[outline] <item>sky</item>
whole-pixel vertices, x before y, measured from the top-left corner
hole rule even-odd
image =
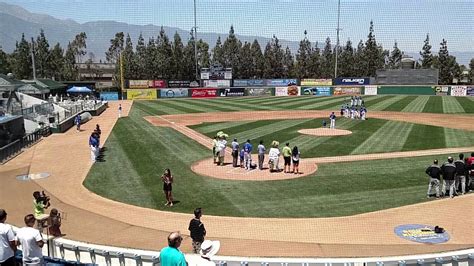
[[[434,50],[438,50],[439,44],[443,38],[447,39],[449,51],[474,51],[474,0],[341,0],[340,23],[341,32],[340,36],[341,45],[350,39],[355,47],[360,40],[366,40],[370,21],[374,21],[376,39],[386,48],[392,48],[395,40],[403,51],[420,51],[427,33],[429,33]],[[225,33],[229,31],[230,25],[234,25],[236,34],[270,37],[274,35],[281,39],[297,41],[303,39],[305,29],[311,41],[324,41],[327,36],[336,41],[337,15],[337,0],[196,0],[198,32],[208,32]],[[62,19],[72,19],[80,23],[101,20],[112,20],[141,25],[152,24],[160,26],[169,26],[189,30],[194,26],[193,9],[194,0],[0,0],[9,3],[19,5],[32,12],[46,14]]]

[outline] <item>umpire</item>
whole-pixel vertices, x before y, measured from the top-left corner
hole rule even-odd
[[[448,161],[443,164],[441,168],[443,176],[443,179],[446,184],[446,187],[449,188],[449,194],[450,198],[454,198],[455,188],[455,183],[456,167],[453,162],[453,158],[452,157],[448,157]]]
[[[427,198],[430,198],[431,192],[433,188],[434,187],[436,194],[436,198],[440,198],[440,183],[441,169],[438,164],[438,160],[434,160],[432,165],[427,168],[425,172],[430,176],[430,178],[429,185],[427,193]]]

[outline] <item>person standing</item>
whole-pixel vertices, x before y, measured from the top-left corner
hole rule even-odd
[[[217,265],[210,259],[219,251],[220,245],[220,241],[216,241],[206,240],[202,243],[201,247],[203,248],[199,252],[201,256],[195,260],[190,262],[189,266],[213,266]]]
[[[460,153],[462,154],[459,154],[459,159],[454,162],[454,163],[456,167],[455,186],[456,191],[460,192],[461,195],[464,195],[466,191],[466,175],[467,169],[466,165],[464,161],[464,154]]]
[[[336,119],[336,114],[335,116],[334,112],[332,112],[329,118],[330,120],[330,127],[331,129],[335,129]]]
[[[219,139],[217,145],[218,161],[218,165],[223,166],[224,166],[225,152],[226,146],[227,144],[226,137],[227,136],[223,135],[219,137]]]
[[[48,229],[49,235],[56,237],[60,237],[63,236],[60,228],[61,226],[61,216],[58,210],[54,208],[50,211],[50,214],[48,222],[49,227]]]
[[[95,136],[95,132],[94,134],[93,132],[89,138],[89,146],[91,150],[91,160],[94,164],[96,162],[97,156],[97,148],[99,145],[98,140]]]
[[[238,143],[236,138],[235,137],[232,143],[231,142],[232,149],[233,167],[238,167],[239,149],[239,143]]]
[[[438,164],[438,160],[434,159],[433,164],[426,169],[425,173],[429,175],[430,179],[427,194],[427,198],[430,198],[433,188],[435,189],[436,197],[437,198],[441,197],[440,196],[440,183],[441,169]]]
[[[201,245],[203,242],[206,235],[206,230],[204,225],[201,221],[200,219],[202,216],[202,209],[197,207],[194,211],[195,218],[191,219],[191,220],[189,224],[188,229],[190,231],[190,235],[192,239],[192,242],[193,252],[197,254],[201,249]]]
[[[119,104],[118,111],[118,118],[121,118],[122,114],[122,108],[121,104]]]
[[[23,265],[43,265],[43,261],[42,248],[44,245],[43,239],[39,230],[33,228],[35,223],[35,218],[33,214],[29,214],[25,216],[24,220],[26,227],[21,228],[17,231],[17,235],[18,243],[22,246],[23,258]]]
[[[265,152],[266,150],[264,145],[263,144],[263,140],[260,140],[259,144],[257,148],[258,152],[258,166],[259,170],[263,170],[263,165],[265,156]]]
[[[163,183],[163,190],[167,201],[165,205],[166,206],[172,207],[173,205],[172,189],[173,177],[171,173],[170,169],[166,169],[164,173],[161,177],[161,179]]]
[[[7,218],[7,214],[5,210],[0,209],[0,266],[16,266],[15,259],[16,246],[15,237],[11,225],[4,224]]]
[[[160,252],[160,266],[187,266],[187,262],[186,262],[184,254],[178,249],[181,245],[183,238],[179,232],[172,232],[168,237],[168,247],[163,248]]]
[[[466,164],[468,172],[468,178],[467,191],[469,191],[474,183],[474,152],[472,152],[470,157],[467,159]]]
[[[293,171],[294,174],[299,174],[299,166],[300,156],[300,152],[297,146],[295,146],[292,151],[292,155]]]
[[[245,169],[249,171],[251,170],[251,160],[252,162],[251,154],[253,147],[251,143],[249,138],[246,143],[244,145],[244,159]]]
[[[77,132],[80,132],[81,121],[81,117],[80,114],[77,114],[75,118],[74,123],[76,124],[76,128]]]
[[[290,146],[289,148],[289,143],[286,143],[286,146],[282,149],[282,153],[284,160],[284,173],[290,173],[291,163],[291,154],[292,152]]]
[[[218,156],[217,151],[218,139],[216,135],[213,140],[213,150],[212,148],[213,156],[214,164],[217,164],[218,160],[217,162]]]
[[[279,142],[277,141],[273,141],[272,144],[272,148],[270,148],[269,153],[269,168],[270,172],[275,172],[273,171],[279,172],[279,156],[280,158]]]
[[[449,188],[449,194],[450,198],[454,198],[455,188],[455,181],[456,167],[453,163],[453,159],[452,157],[448,157],[448,161],[443,164],[441,168],[443,176],[443,180],[445,181],[447,188]]]

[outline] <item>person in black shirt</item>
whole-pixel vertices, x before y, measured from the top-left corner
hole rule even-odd
[[[455,186],[456,191],[461,193],[459,194],[464,195],[466,190],[466,175],[467,169],[466,165],[464,161],[464,154],[460,153],[462,154],[459,154],[459,160],[456,160],[454,163],[456,167]]]
[[[200,219],[202,216],[202,212],[201,208],[195,208],[194,213],[195,217],[191,220],[188,229],[192,238],[192,242],[193,252],[196,253],[196,254],[200,252],[202,242],[204,241],[204,238],[206,234],[206,230],[203,223],[202,223]]]
[[[455,181],[456,167],[453,162],[453,158],[452,157],[448,157],[448,161],[443,164],[441,168],[443,176],[443,179],[449,189],[449,194],[450,198],[454,198],[455,186]]]
[[[441,169],[438,164],[438,160],[434,160],[433,164],[427,168],[425,172],[430,176],[429,186],[428,189],[427,194],[427,198],[431,198],[430,197],[433,187],[435,190],[436,194],[436,198],[439,198],[440,194],[440,181]]]

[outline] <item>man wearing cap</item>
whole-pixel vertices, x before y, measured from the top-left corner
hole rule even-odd
[[[194,213],[195,217],[190,221],[188,229],[190,231],[190,235],[192,239],[192,244],[193,250],[196,254],[200,251],[201,247],[202,242],[203,243],[205,235],[206,235],[206,230],[203,223],[202,223],[200,219],[202,216],[202,212],[201,208],[195,208]]]
[[[188,264],[191,266],[215,266],[216,264],[211,260],[213,256],[217,253],[220,247],[220,241],[216,241],[206,240],[201,245],[202,249],[200,250],[200,254],[201,256]]]
[[[433,188],[434,187],[436,194],[436,198],[439,198],[440,194],[439,192],[440,188],[440,181],[441,169],[438,164],[438,160],[434,160],[433,164],[427,168],[425,172],[430,176],[429,186],[428,189],[427,194],[427,198],[430,198],[431,193]]]
[[[249,171],[251,170],[251,163],[252,159],[251,158],[251,154],[253,147],[251,143],[249,138],[246,143],[244,145],[244,161],[245,169]]]
[[[16,251],[16,247],[15,236],[12,229],[11,225],[4,224],[7,218],[7,214],[5,210],[0,209],[0,265],[5,266],[14,266],[16,265],[14,256]]]
[[[238,167],[239,148],[239,143],[238,143],[236,138],[234,138],[233,142],[231,144],[232,149],[233,167]]]
[[[446,185],[449,189],[449,194],[450,198],[454,198],[455,188],[455,181],[456,167],[453,162],[453,158],[452,157],[448,157],[448,161],[443,164],[441,168],[443,176],[443,180],[445,181]]]
[[[467,169],[466,164],[464,161],[464,154],[460,153],[462,154],[459,154],[459,159],[454,162],[456,168],[455,185],[455,189],[462,195],[464,195],[466,190],[466,175]]]
[[[163,266],[186,266],[187,264],[183,253],[178,249],[180,246],[183,239],[180,233],[178,232],[172,232],[168,237],[168,247],[163,248],[160,252],[160,265]]]

